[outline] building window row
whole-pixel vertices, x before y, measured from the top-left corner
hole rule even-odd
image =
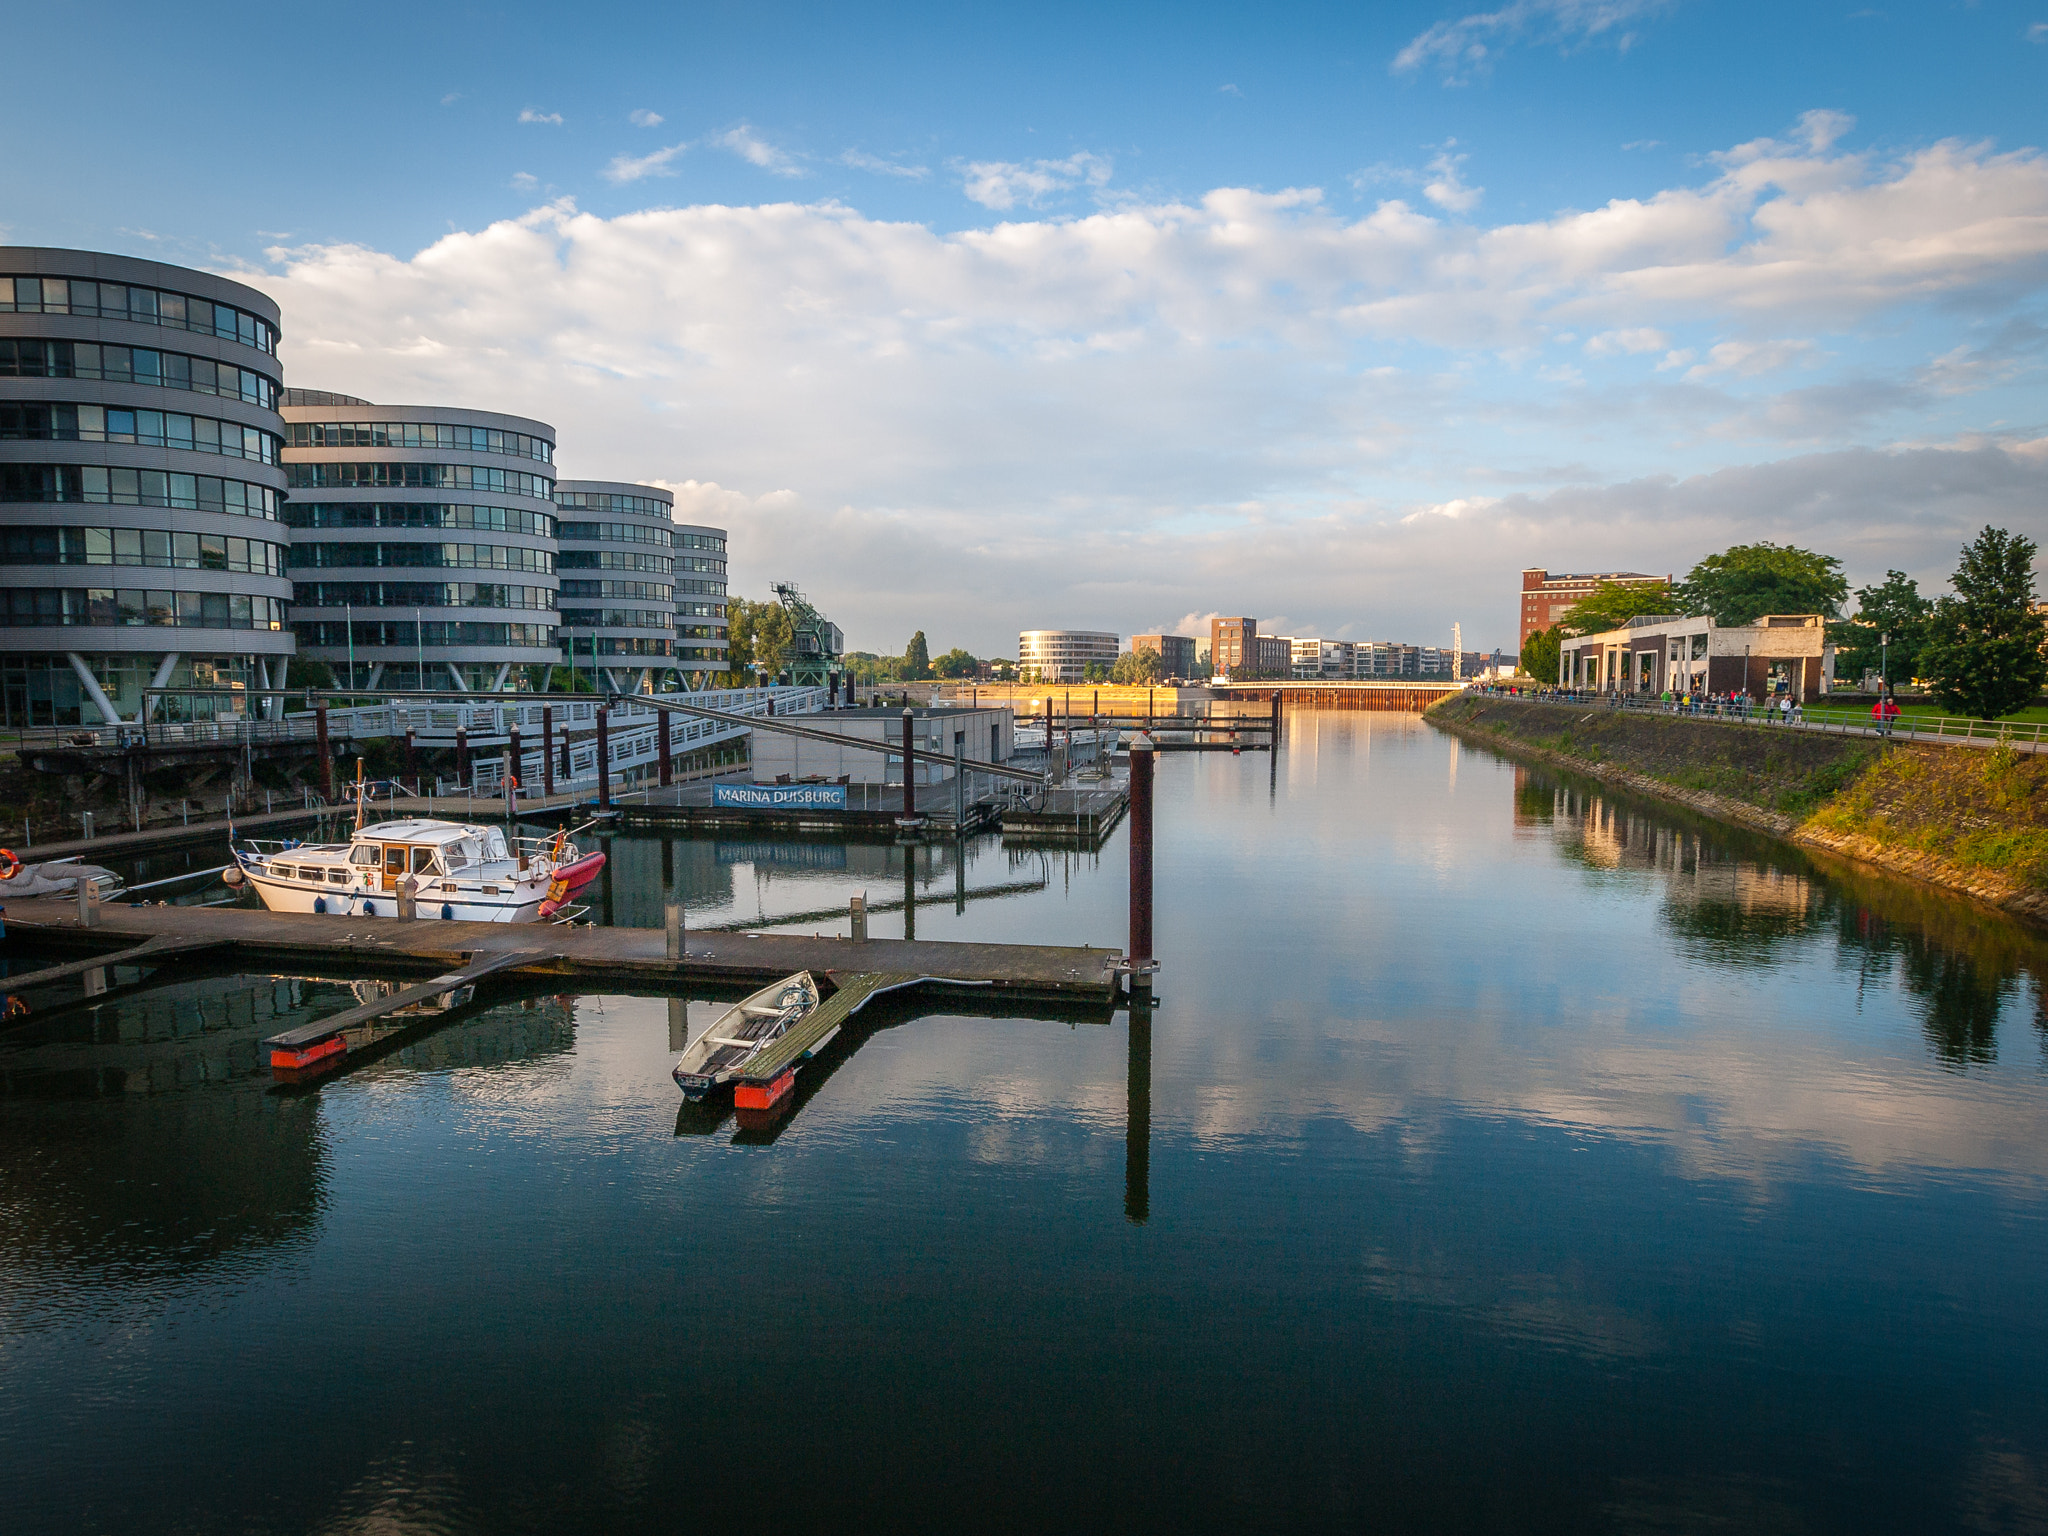
[[[561,625],[585,628],[645,628],[667,630],[672,627],[673,614],[667,610],[625,609],[563,609],[560,615]]]
[[[236,307],[173,291],[75,279],[0,276],[0,312],[65,314],[159,325],[207,334],[275,354],[278,333],[267,320]]]
[[[697,595],[723,598],[727,595],[725,582],[721,580],[715,581],[678,578],[675,582],[673,589],[677,595]]]
[[[290,501],[285,508],[285,523],[294,528],[378,529],[387,528],[442,528],[508,532],[553,538],[556,521],[550,515],[506,506],[429,503],[333,503]]]
[[[454,424],[402,422],[322,423],[290,423],[289,446],[302,448],[452,449],[505,454],[552,463],[554,444],[543,438],[516,432]]]
[[[568,510],[655,516],[668,520],[672,510],[670,504],[656,498],[622,494],[562,491],[557,496],[558,505]]]
[[[562,598],[605,599],[633,599],[666,602],[673,597],[673,589],[665,584],[652,582],[564,579],[559,583]]]
[[[564,656],[588,657],[594,653],[599,656],[646,657],[668,657],[673,655],[673,642],[667,639],[602,637],[577,637],[564,641]]]
[[[560,569],[643,571],[658,574],[667,574],[671,567],[670,557],[624,551],[563,551],[559,557]]]
[[[285,545],[212,533],[189,533],[130,528],[10,527],[0,530],[0,565],[113,565],[215,570],[282,577],[287,569]]]
[[[434,622],[357,620],[353,623],[338,621],[300,621],[291,626],[300,646],[338,648],[353,645],[360,647],[499,646],[556,648],[559,639],[554,625],[454,621]]]
[[[6,594],[0,622],[10,627],[53,626],[147,626],[228,629],[281,630],[285,615],[284,601],[265,596],[224,593],[126,589],[11,588]]]
[[[680,556],[675,559],[674,566],[675,570],[714,574],[724,576],[727,570],[726,562],[721,559],[713,559],[700,556]]]
[[[553,574],[554,556],[546,551],[520,547],[442,543],[294,544],[289,551],[293,568],[422,567],[493,569]]]
[[[554,610],[557,596],[552,588],[491,583],[324,582],[296,583],[293,601],[298,608],[373,607],[473,607]]]
[[[604,523],[560,521],[558,525],[558,537],[564,541],[573,540],[654,544],[666,548],[673,544],[673,533],[669,527],[644,524]]]
[[[489,466],[464,464],[374,463],[293,463],[287,467],[291,488],[454,489],[517,494],[543,500],[552,500],[553,480],[541,476]]]
[[[182,390],[244,401],[271,411],[277,411],[282,385],[267,375],[211,359],[152,349],[79,342],[0,338],[0,376],[62,378],[145,385]]]
[[[674,627],[677,635],[685,638],[708,640],[722,638],[722,632],[707,624],[688,623],[678,620]]]
[[[61,403],[16,405],[0,403],[0,440],[108,442],[183,449],[277,464],[282,443],[275,434],[209,417],[157,411]]]
[[[274,488],[225,478],[113,467],[28,464],[0,466],[0,502],[71,502],[158,506],[277,519],[279,494]]]
[[[727,662],[728,652],[724,646],[692,646],[678,645],[675,649],[676,658],[691,665],[723,668]]]
[[[678,602],[675,608],[679,616],[705,617],[723,619],[726,615],[725,603],[695,602]]]
[[[684,531],[677,531],[674,542],[678,548],[713,551],[723,554],[726,549],[726,539],[722,536]]]

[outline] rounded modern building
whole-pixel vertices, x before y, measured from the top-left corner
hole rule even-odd
[[[729,671],[727,564],[727,530],[703,525],[677,524],[675,530],[675,647],[677,672],[686,687],[710,687],[718,676]]]
[[[284,621],[291,590],[286,568],[278,307],[253,288],[188,269],[119,256],[48,248],[0,247],[0,587],[0,726],[90,724],[141,719],[145,686],[222,690],[167,700],[151,717],[191,718],[243,712],[242,690],[280,686],[294,640]]]
[[[553,429],[545,423],[508,415],[444,407],[384,406],[325,392],[292,390],[284,402],[293,592],[291,622],[301,653],[326,659],[344,685],[387,690],[540,691],[561,655],[557,630],[556,522]]]
[[[577,480],[557,482],[561,658],[573,668],[621,692],[650,692],[666,685],[675,650],[673,494],[659,488],[633,483]]]
[[[1020,632],[1019,673],[1045,683],[1079,683],[1086,680],[1086,668],[1091,665],[1113,666],[1119,657],[1120,642],[1119,634],[1081,631],[1043,630]]]

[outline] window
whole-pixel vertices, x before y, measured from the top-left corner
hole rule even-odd
[[[71,589],[18,587],[8,590],[0,607],[0,623],[12,627],[99,625],[146,626],[249,630],[282,630],[285,606],[281,598],[151,589]]]
[[[288,429],[289,445],[295,448],[372,448],[453,449],[504,454],[551,463],[554,444],[543,438],[499,429],[439,423],[391,422],[299,423],[292,423]]]
[[[672,512],[672,504],[659,498],[624,494],[566,491],[557,493],[557,503],[565,509],[620,514],[639,514],[668,519]]]
[[[505,506],[428,503],[336,503],[293,501],[284,509],[287,525],[302,528],[446,528],[509,532],[551,538],[555,536],[556,522],[552,515]]]
[[[96,466],[42,465],[0,465],[0,502],[76,502],[160,506],[277,519],[279,494],[274,488],[221,477],[173,473],[157,470]]]
[[[211,417],[85,404],[44,403],[20,404],[0,403],[0,440],[38,440],[129,443],[218,454],[277,465],[283,440],[274,434]]]
[[[268,320],[231,306],[172,291],[67,278],[0,276],[0,312],[63,314],[121,320],[194,331],[274,354],[278,333]]]
[[[294,489],[341,488],[389,489],[397,488],[460,489],[515,494],[551,501],[554,482],[541,476],[489,466],[458,464],[372,462],[368,463],[294,463],[288,466],[289,485]]]
[[[282,389],[278,381],[266,375],[215,360],[178,353],[96,343],[0,337],[0,376],[70,378],[141,384],[237,399],[275,412]]]
[[[556,557],[544,550],[520,547],[424,542],[420,543],[380,543],[300,544],[290,547],[290,563],[295,568],[420,567],[495,569],[552,574]]]

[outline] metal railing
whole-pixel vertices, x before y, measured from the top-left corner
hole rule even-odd
[[[1732,702],[1724,698],[1697,699],[1690,705],[1652,693],[1554,689],[1497,690],[1503,697],[1514,693],[1543,702],[1586,703],[1650,713],[1671,714],[1765,727],[1816,730],[1826,733],[1984,746],[2008,743],[2027,751],[2048,750],[2048,724],[1901,713],[1885,725],[1864,709],[1831,709],[1824,705],[1795,704],[1794,718],[1787,722],[1783,710],[1742,697]]]

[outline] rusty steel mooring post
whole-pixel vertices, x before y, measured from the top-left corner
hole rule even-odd
[[[609,812],[611,808],[610,787],[608,709],[600,704],[596,710],[596,741],[598,784],[598,807],[601,812]]]
[[[1136,735],[1130,749],[1129,810],[1130,822],[1129,941],[1128,959],[1134,995],[1141,987],[1148,992],[1153,965],[1153,804],[1154,744],[1146,733]]]
[[[913,751],[914,716],[912,710],[906,707],[902,712],[902,745],[904,770],[902,816],[905,822],[913,822],[916,816]]]
[[[320,760],[320,778],[322,797],[332,804],[334,798],[333,767],[329,729],[328,705],[322,701],[315,708],[317,750]]]
[[[543,743],[542,748],[544,793],[551,798],[555,791],[554,752],[554,739],[552,706],[544,706],[542,713]]]
[[[667,709],[658,710],[659,781],[660,787],[670,787],[672,782],[671,714]]]

